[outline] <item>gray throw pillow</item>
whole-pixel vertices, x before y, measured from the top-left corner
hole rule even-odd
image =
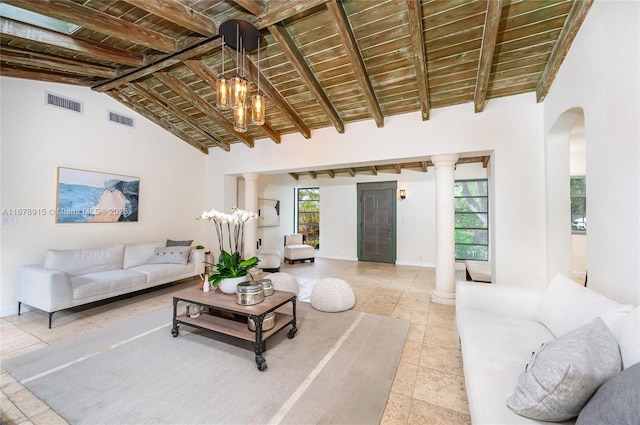
[[[149,264],[187,264],[191,249],[190,246],[174,246],[172,247],[164,247],[156,248],[153,256],[149,262]]]
[[[193,240],[185,240],[179,241],[171,240],[167,240],[166,245],[166,247],[177,246],[189,246],[189,248],[192,244]]]
[[[619,374],[602,385],[584,407],[577,418],[576,425],[600,425],[605,424],[628,425],[637,425],[640,420],[640,362],[625,369]]]
[[[621,369],[621,359],[618,345],[614,336],[601,319],[596,317],[591,323],[576,329],[543,345],[539,351],[534,353],[524,372],[520,375],[517,387],[507,401],[507,406],[517,414],[534,419],[555,422],[567,420],[578,415],[582,408],[597,389],[605,382],[618,374]]]

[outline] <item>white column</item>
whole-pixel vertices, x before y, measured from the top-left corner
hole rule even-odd
[[[443,304],[455,304],[455,208],[454,199],[455,165],[459,157],[455,154],[441,154],[433,156],[431,160],[436,168],[436,285],[432,297],[432,302]]]
[[[257,190],[259,175],[258,173],[244,173],[243,175],[245,182],[245,210],[248,211],[257,213]],[[257,255],[257,220],[253,220],[246,223],[244,229],[244,258],[250,258]]]

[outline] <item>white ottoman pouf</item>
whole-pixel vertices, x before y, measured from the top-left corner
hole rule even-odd
[[[312,307],[323,312],[339,312],[351,309],[355,304],[355,296],[354,292],[348,283],[342,279],[330,278],[322,278],[314,286],[310,298]]]
[[[279,290],[284,291],[293,292],[297,295],[299,292],[299,286],[297,281],[291,274],[280,272],[270,274],[265,277],[272,281],[275,290]]]

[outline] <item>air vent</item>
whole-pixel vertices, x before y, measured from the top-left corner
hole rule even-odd
[[[46,104],[79,113],[82,113],[83,107],[82,102],[68,98],[48,92],[45,92]]]
[[[134,119],[130,117],[109,111],[109,121],[127,126],[134,128]]]

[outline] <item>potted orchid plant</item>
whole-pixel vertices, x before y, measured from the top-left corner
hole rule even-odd
[[[257,214],[252,212],[241,210],[234,207],[231,214],[222,213],[213,209],[209,211],[205,211],[196,219],[209,221],[214,224],[219,244],[220,253],[217,264],[205,262],[205,264],[212,266],[216,269],[208,278],[209,282],[212,287],[217,287],[226,279],[241,278],[250,274],[250,270],[259,263],[258,257],[254,256],[248,259],[244,259],[244,227],[247,222],[258,218]],[[229,293],[235,293],[235,283],[231,289],[226,290],[221,286],[221,291]]]

